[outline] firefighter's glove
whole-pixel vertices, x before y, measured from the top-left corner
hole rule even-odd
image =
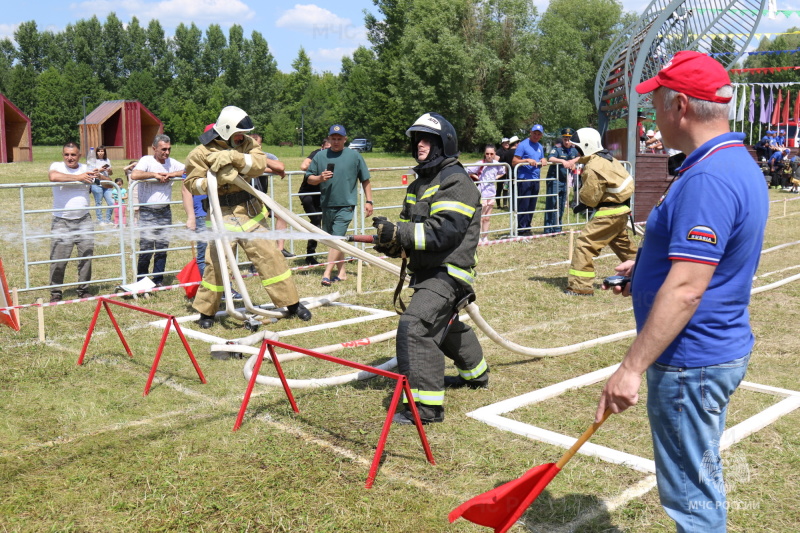
[[[373,227],[377,229],[376,242],[374,248],[377,252],[385,254],[389,257],[396,258],[401,256],[402,252],[402,248],[397,236],[397,227],[385,217],[373,217]]]
[[[221,168],[227,165],[232,165],[238,170],[242,170],[245,166],[245,158],[243,154],[237,151],[231,150],[222,150],[224,151],[212,152],[206,156],[206,161],[212,171],[219,172]]]
[[[218,185],[233,184],[236,179],[239,175],[238,171],[233,167],[235,166],[229,164],[224,166],[220,168],[216,175],[218,181]]]
[[[579,202],[578,204],[573,207],[573,213],[577,215],[583,214],[588,211],[589,207],[588,206],[584,204]]]

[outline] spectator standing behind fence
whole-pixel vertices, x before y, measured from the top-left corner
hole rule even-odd
[[[490,217],[492,211],[495,204],[495,199],[497,188],[497,179],[506,175],[506,170],[504,166],[497,164],[495,145],[487,144],[484,151],[484,158],[473,166],[468,167],[465,169],[467,173],[473,181],[477,182],[478,189],[481,194],[481,240],[487,240],[491,222]],[[483,163],[493,163],[497,166],[479,166]]]
[[[76,143],[70,142],[62,147],[62,162],[55,162],[51,164],[48,175],[49,181],[57,183],[74,182],[80,183],[60,185],[53,187],[53,218],[51,228],[52,237],[50,260],[68,259],[71,255],[73,248],[77,248],[77,256],[83,258],[78,263],[78,280],[81,284],[77,288],[78,298],[88,296],[88,283],[91,279],[91,259],[94,247],[93,231],[94,225],[88,209],[91,186],[101,175],[96,169],[89,170],[86,165],[80,163],[80,149]],[[50,263],[50,285],[57,285],[51,289],[50,303],[54,303],[62,300],[62,290],[67,262]]]
[[[496,195],[497,203],[497,207],[501,209],[510,209],[510,203],[511,177],[513,173],[513,161],[515,152],[519,144],[519,139],[516,135],[507,140],[507,148],[497,152],[499,159],[498,161],[508,165],[508,169],[512,169],[512,172],[507,172],[503,178],[497,184],[497,190]]]
[[[309,219],[314,226],[320,227],[322,219],[320,197],[320,185],[311,186],[308,182],[308,177],[304,176],[303,181],[298,191],[303,208],[306,214],[310,214]],[[331,145],[327,136],[321,144],[319,149],[314,150],[300,165],[300,170],[306,171],[311,164],[314,158],[320,151],[328,149]],[[318,242],[310,238],[307,242],[307,248],[306,252],[308,255],[305,260],[306,264],[311,265],[318,265],[319,263],[315,257]]]
[[[149,274],[150,262],[154,255],[152,280],[158,288],[162,285],[169,243],[168,230],[164,227],[172,224],[172,215],[170,203],[172,195],[170,178],[183,176],[184,164],[169,157],[171,150],[171,141],[167,135],[159,134],[153,140],[154,156],[147,155],[141,158],[132,172],[131,179],[136,180],[154,179],[158,182],[144,182],[137,185],[139,192],[138,196],[141,201],[139,220],[142,227],[140,237],[140,253],[137,266],[137,280]]]
[[[114,224],[115,228],[119,226],[121,219],[124,226],[125,210],[126,212],[125,203],[128,197],[127,190],[124,186],[124,182],[122,178],[116,178],[115,182],[119,187],[119,193],[116,189],[112,189],[112,196],[115,207],[114,210]]]
[[[306,173],[306,177],[310,185],[320,185],[323,230],[332,235],[344,236],[353,218],[355,206],[357,202],[357,186],[360,180],[365,196],[365,217],[372,216],[373,204],[369,170],[361,154],[345,147],[346,131],[343,126],[338,124],[330,127],[328,137],[331,145],[329,149],[320,151],[314,158]],[[328,260],[322,280],[322,286],[330,286],[333,282],[346,280],[345,263],[341,262],[338,266],[338,276],[331,276],[335,262],[344,260],[344,254],[338,250],[331,248],[328,255]]]
[[[112,222],[112,207],[115,203],[113,197],[114,188],[107,185],[96,184],[92,184],[91,191],[95,201],[97,222],[102,225],[110,225]],[[101,145],[95,149],[95,160],[94,164],[87,164],[89,170],[97,169],[100,173],[100,180],[108,180],[113,173],[110,161],[107,156],[107,151],[105,146]],[[100,208],[104,200],[109,207],[105,209]]]
[[[579,155],[571,140],[575,132],[572,128],[562,128],[561,133],[561,142],[557,143],[549,152],[548,159],[550,165],[548,169],[546,192],[546,212],[544,216],[544,233],[557,233],[562,231],[561,224],[568,194],[568,179],[569,173],[575,170]]]
[[[512,169],[520,164],[525,164],[517,170],[516,178],[517,188],[517,222],[518,236],[531,236],[533,213],[536,207],[540,186],[539,180],[540,176],[540,166],[546,163],[544,155],[544,148],[540,142],[543,135],[543,127],[539,124],[535,124],[530,131],[529,138],[521,141],[515,151],[512,164]]]

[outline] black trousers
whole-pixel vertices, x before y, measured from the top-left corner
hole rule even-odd
[[[399,371],[408,377],[410,387],[423,417],[433,417],[432,406],[442,406],[444,399],[445,357],[453,360],[461,375],[467,379],[488,379],[481,346],[472,328],[456,319],[447,332],[446,337],[442,337],[456,305],[467,293],[447,273],[413,283],[414,293],[406,311],[401,315],[397,331],[396,350]]]
[[[322,219],[321,210],[320,195],[317,194],[300,196],[301,201],[305,214],[317,213],[314,215],[309,216],[310,223],[320,228]],[[312,254],[316,253],[317,241],[309,239],[307,243],[307,254]]]

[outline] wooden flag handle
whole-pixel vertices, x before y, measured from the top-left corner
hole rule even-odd
[[[590,439],[595,432],[607,419],[611,414],[611,410],[609,407],[603,415],[602,419],[598,422],[592,424],[577,440],[574,444],[559,460],[556,465],[559,470],[563,468],[571,459],[584,443]]]

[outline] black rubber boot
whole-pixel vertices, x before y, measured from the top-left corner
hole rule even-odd
[[[471,380],[467,380],[460,376],[444,376],[444,384],[445,388],[455,389],[467,387],[471,389],[488,389],[489,377],[489,370],[487,367],[487,370],[475,379]]]
[[[422,425],[427,425],[433,423],[440,423],[444,421],[444,410],[443,406],[434,406],[424,405],[416,403]],[[414,425],[415,421],[411,410],[408,407],[407,410],[395,414],[392,421],[396,424],[405,425]]]
[[[309,321],[312,317],[312,313],[299,302],[286,307],[291,316],[296,316],[300,319],[304,321]]]
[[[206,315],[201,313],[198,322],[198,326],[202,329],[208,329],[213,327],[215,319],[214,315]]]

